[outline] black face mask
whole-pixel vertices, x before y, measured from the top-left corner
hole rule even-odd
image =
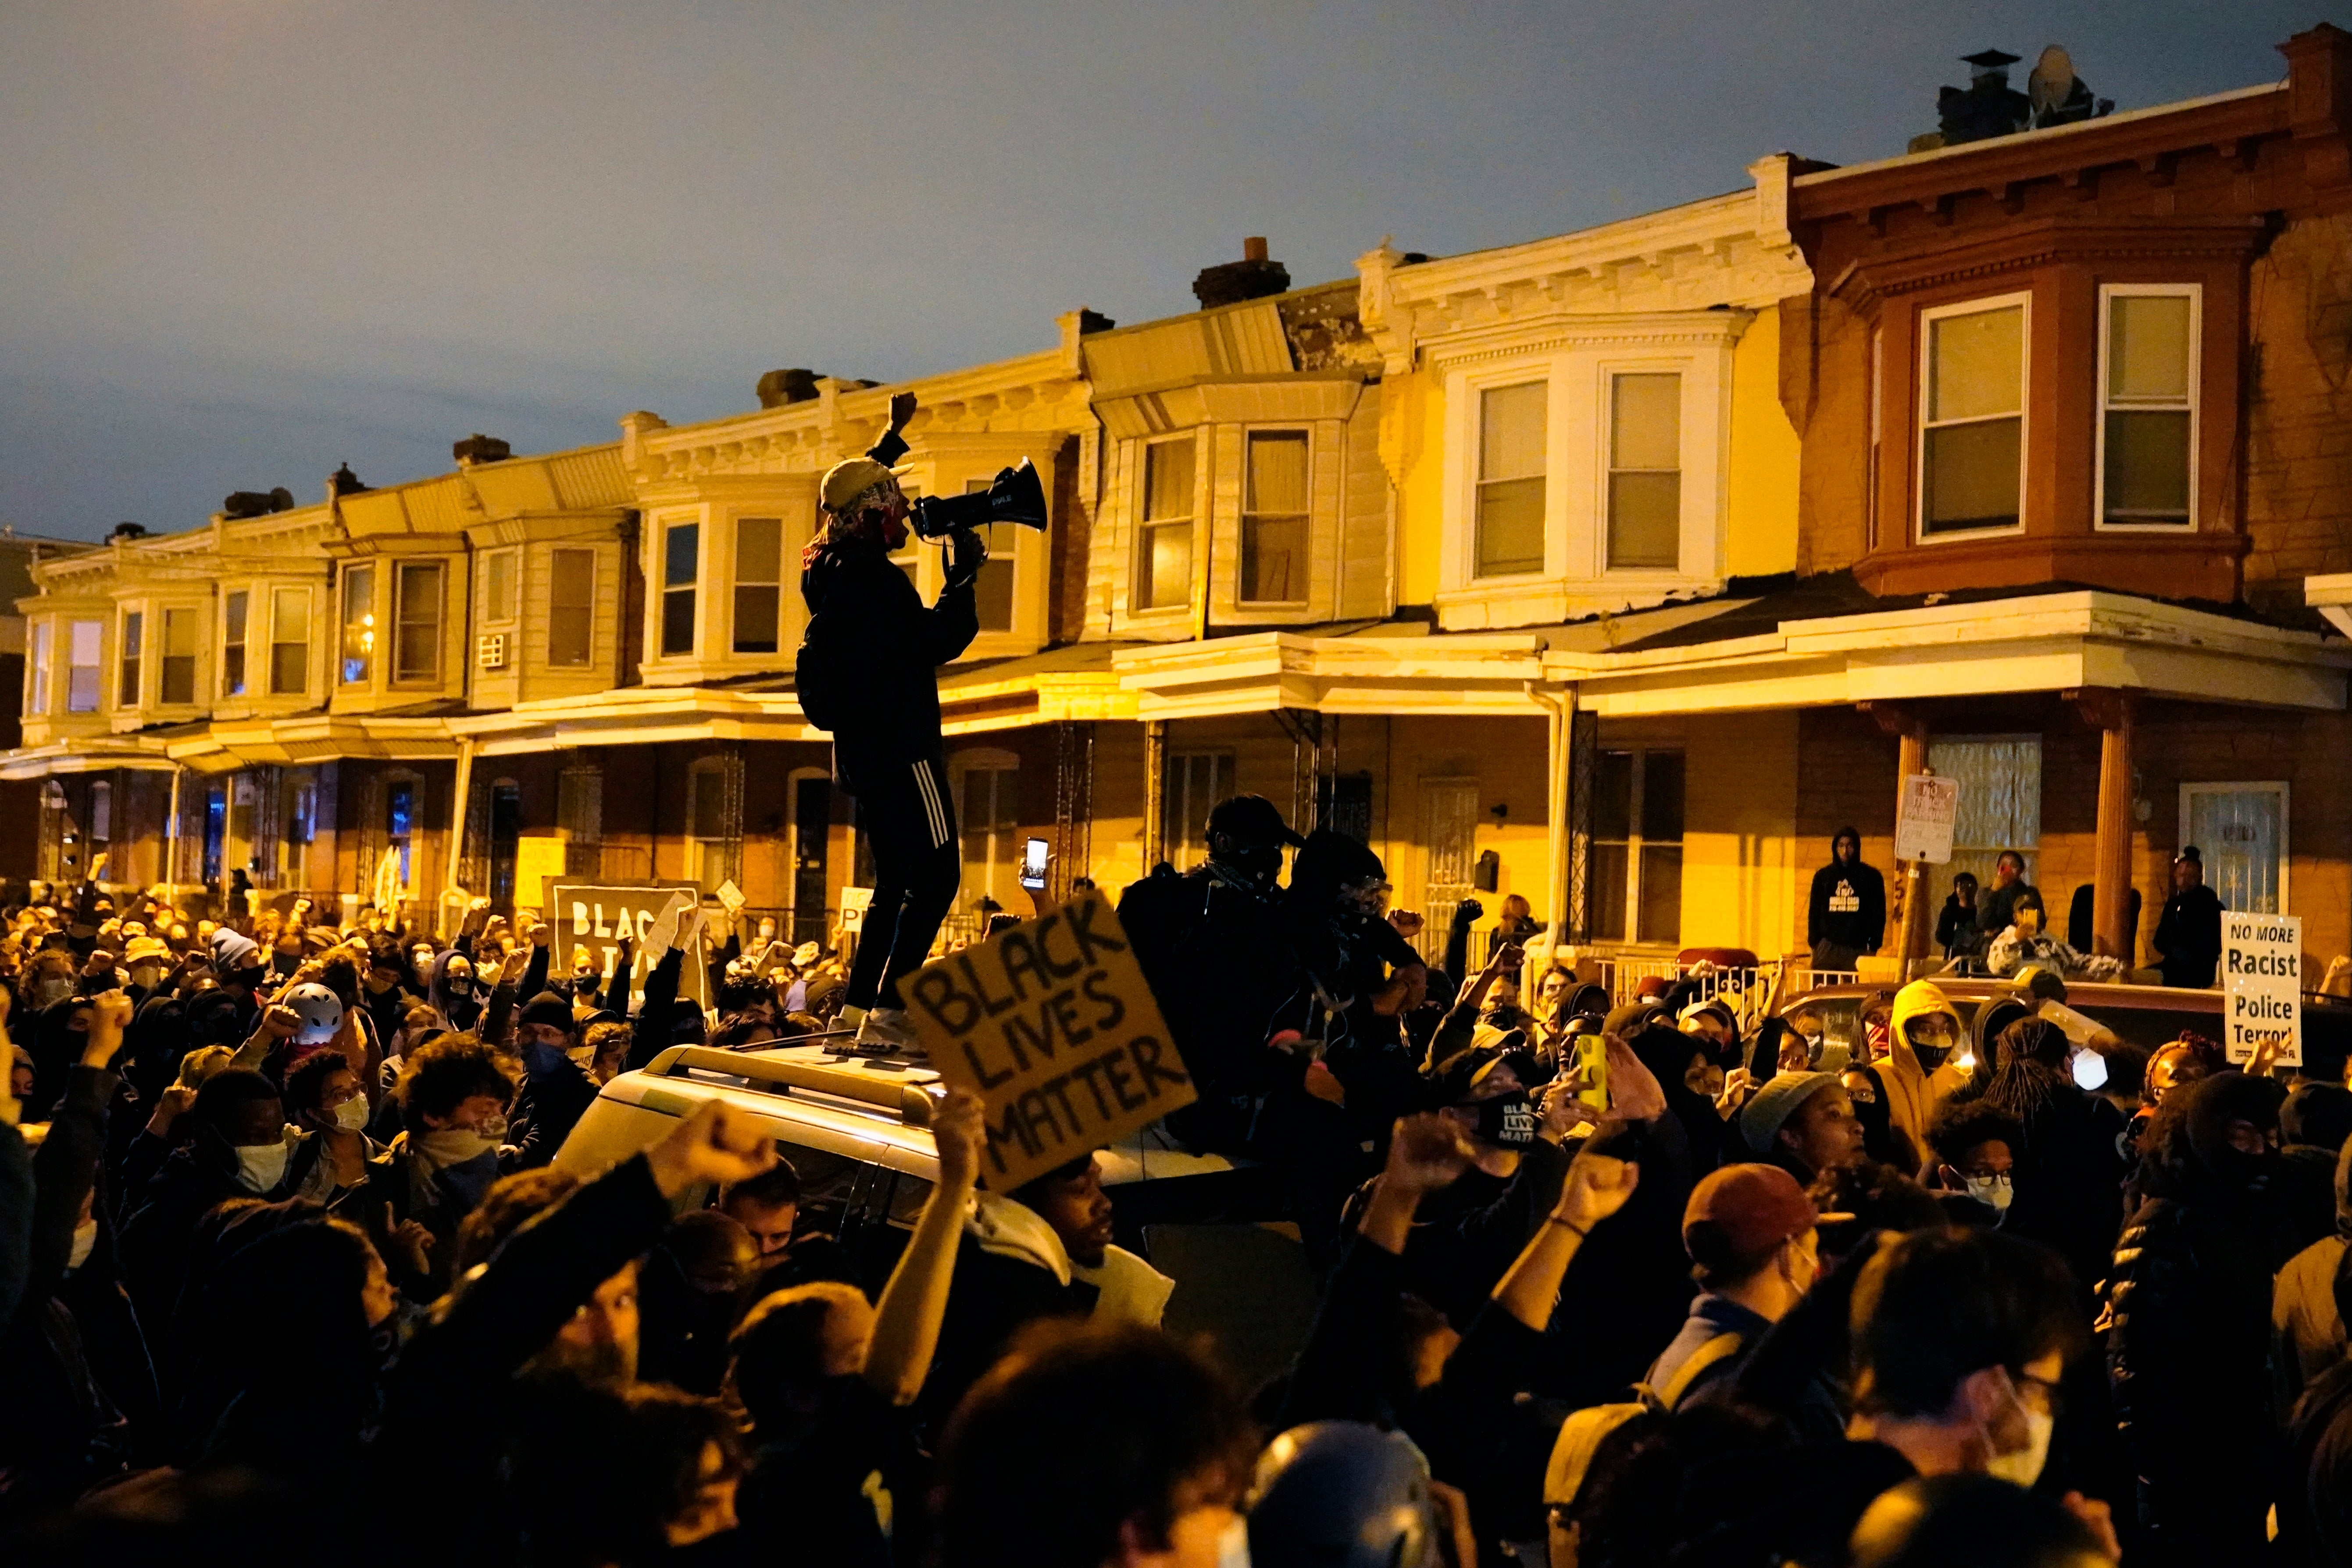
[[[1475,1134],[1484,1142],[1505,1147],[1525,1147],[1536,1140],[1537,1117],[1530,1096],[1522,1089],[1504,1096],[1475,1102],[1475,1107],[1478,1119]]]

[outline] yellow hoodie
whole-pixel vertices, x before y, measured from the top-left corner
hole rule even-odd
[[[1911,1019],[1939,1012],[1952,1016],[1957,1042],[1966,1038],[1958,1013],[1937,985],[1925,980],[1912,982],[1897,992],[1890,1009],[1890,1056],[1877,1065],[1887,1094],[1890,1122],[1895,1131],[1911,1145],[1906,1155],[1913,1163],[1908,1173],[1916,1175],[1928,1154],[1927,1129],[1938,1107],[1967,1081],[1967,1072],[1955,1063],[1962,1047],[1957,1043],[1952,1056],[1931,1075],[1926,1070],[1908,1042],[1904,1026]]]

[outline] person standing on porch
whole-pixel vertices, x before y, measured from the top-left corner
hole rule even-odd
[[[2173,890],[2162,910],[2152,943],[2162,956],[2159,964],[2165,986],[2179,988],[2209,988],[2214,985],[2221,944],[2221,917],[2225,908],[2216,893],[2205,883],[2200,850],[2194,845],[2184,847],[2172,863]]]
[[[1996,859],[1993,886],[1979,900],[1979,927],[1988,939],[1997,936],[2016,923],[2013,905],[2021,895],[2032,894],[2040,906],[2039,890],[2024,879],[2025,864],[2022,855],[2014,850],[2003,850]]]
[[[1814,874],[1809,903],[1807,942],[1815,970],[1852,971],[1859,956],[1876,952],[1884,942],[1886,919],[1885,883],[1881,872],[1862,861],[1859,832],[1851,826],[1841,828],[1832,839],[1832,861]]]

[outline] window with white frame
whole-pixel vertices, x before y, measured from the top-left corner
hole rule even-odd
[[[592,661],[594,626],[595,551],[583,548],[556,548],[551,553],[548,661],[552,668],[585,667]]]
[[[486,625],[502,625],[513,622],[518,615],[520,562],[520,552],[518,549],[509,548],[487,552],[484,557],[483,576],[484,590],[482,617]]]
[[[733,595],[732,652],[739,654],[772,654],[779,650],[781,634],[782,525],[781,518],[745,518],[736,520]]]
[[[2022,294],[1923,311],[1921,316],[1923,398],[1921,402],[1919,531],[1922,537],[2016,529],[2021,526],[2025,424],[2029,301]]]
[[[1475,575],[1483,578],[1541,573],[1545,565],[1547,441],[1549,382],[1536,382],[1482,390],[1479,404],[1478,469],[1475,514]]]
[[[365,685],[371,679],[376,636],[376,620],[374,596],[375,569],[371,564],[355,564],[344,568],[341,606],[341,656],[338,679],[342,685]]]
[[[1008,758],[1000,763],[985,761],[965,766],[961,776],[961,838],[963,858],[961,890],[968,904],[984,894],[1003,902],[1013,893],[1014,865],[1019,854],[1018,768]]]
[[[1138,530],[1134,606],[1138,611],[1179,608],[1190,605],[1193,573],[1196,437],[1189,435],[1148,444],[1142,450],[1144,470]]]
[[[1167,756],[1162,804],[1162,842],[1165,858],[1179,869],[1186,869],[1202,860],[1207,854],[1206,822],[1211,808],[1234,794],[1234,757],[1231,752],[1171,752]]]
[[[100,668],[102,624],[96,620],[76,620],[69,624],[67,710],[68,713],[97,713],[100,704]]]
[[[193,704],[196,700],[196,674],[200,625],[199,612],[193,608],[173,608],[162,611],[162,642],[159,673],[159,704]]]
[[[140,704],[144,625],[144,613],[131,610],[121,616],[119,638],[119,669],[118,707],[134,710]]]
[[[2195,285],[2151,286],[2105,286],[2101,291],[2099,473],[2099,522],[2103,528],[2180,528],[2193,525],[2198,363],[2199,289]]]
[[[223,649],[221,689],[223,697],[243,696],[247,689],[247,659],[249,595],[248,591],[235,591],[223,595]]]
[[[1253,431],[1246,437],[1238,601],[1244,604],[1300,604],[1307,598],[1307,575],[1309,441],[1304,431]]]
[[[303,695],[307,693],[311,596],[309,588],[281,587],[271,590],[270,692],[274,695]]]
[[[394,679],[405,682],[434,682],[439,680],[441,668],[445,570],[442,562],[402,562],[396,566],[395,639]]]
[[[698,580],[699,523],[685,522],[669,525],[664,530],[661,583],[659,648],[664,657],[691,656],[695,649],[697,595]]]
[[[1681,545],[1681,375],[1676,373],[1621,373],[1610,376],[1610,464],[1608,475],[1606,560],[1609,569],[1678,569]]]
[[[731,818],[728,763],[724,757],[709,757],[697,761],[690,769],[688,807],[688,878],[703,885],[707,890],[732,875],[730,847],[737,837]]]
[[[53,622],[46,620],[33,622],[30,632],[26,711],[37,717],[49,713],[51,699]]]
[[[1601,751],[1595,760],[1594,795],[1591,819],[1591,854],[1588,904],[1593,940],[1666,944],[1679,942],[1685,802],[1685,753],[1679,750],[1636,748]]]

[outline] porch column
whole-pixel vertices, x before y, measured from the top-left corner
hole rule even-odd
[[[1924,863],[1898,859],[1895,884],[1890,891],[1889,924],[1891,942],[1898,966],[1898,984],[1908,983],[1912,963],[1927,951],[1930,934],[1927,912],[1930,903]],[[1912,709],[1874,702],[1861,704],[1884,731],[1898,738],[1897,805],[1899,814],[1902,780],[1926,770],[1927,728],[1925,719]]]
[[[1564,945],[1570,938],[1571,839],[1572,828],[1571,805],[1577,691],[1572,684],[1551,690],[1531,681],[1527,688],[1529,696],[1546,711],[1548,727],[1547,810],[1548,849],[1544,918],[1550,922],[1550,938],[1555,946]]]
[[[1166,857],[1162,837],[1163,798],[1166,747],[1166,721],[1147,719],[1143,723],[1144,740],[1142,815],[1140,839],[1142,847],[1142,874],[1148,876]]]
[[[174,763],[172,769],[165,839],[165,866],[162,880],[167,888],[167,896],[176,904],[178,894],[177,878],[180,867],[179,842],[181,829],[182,787],[185,771],[184,765]]]
[[[2113,688],[2088,688],[2065,692],[2084,720],[2101,731],[2101,761],[2097,803],[2094,880],[2094,934],[2096,953],[2119,959],[2127,969],[2137,966],[2136,935],[2130,921],[2133,746],[2136,701],[2130,693]]]
[[[458,739],[446,864],[447,870],[440,898],[440,931],[446,937],[462,927],[466,912],[464,900],[457,897],[462,874],[475,742],[470,736]],[[449,918],[454,906],[456,919]]]

